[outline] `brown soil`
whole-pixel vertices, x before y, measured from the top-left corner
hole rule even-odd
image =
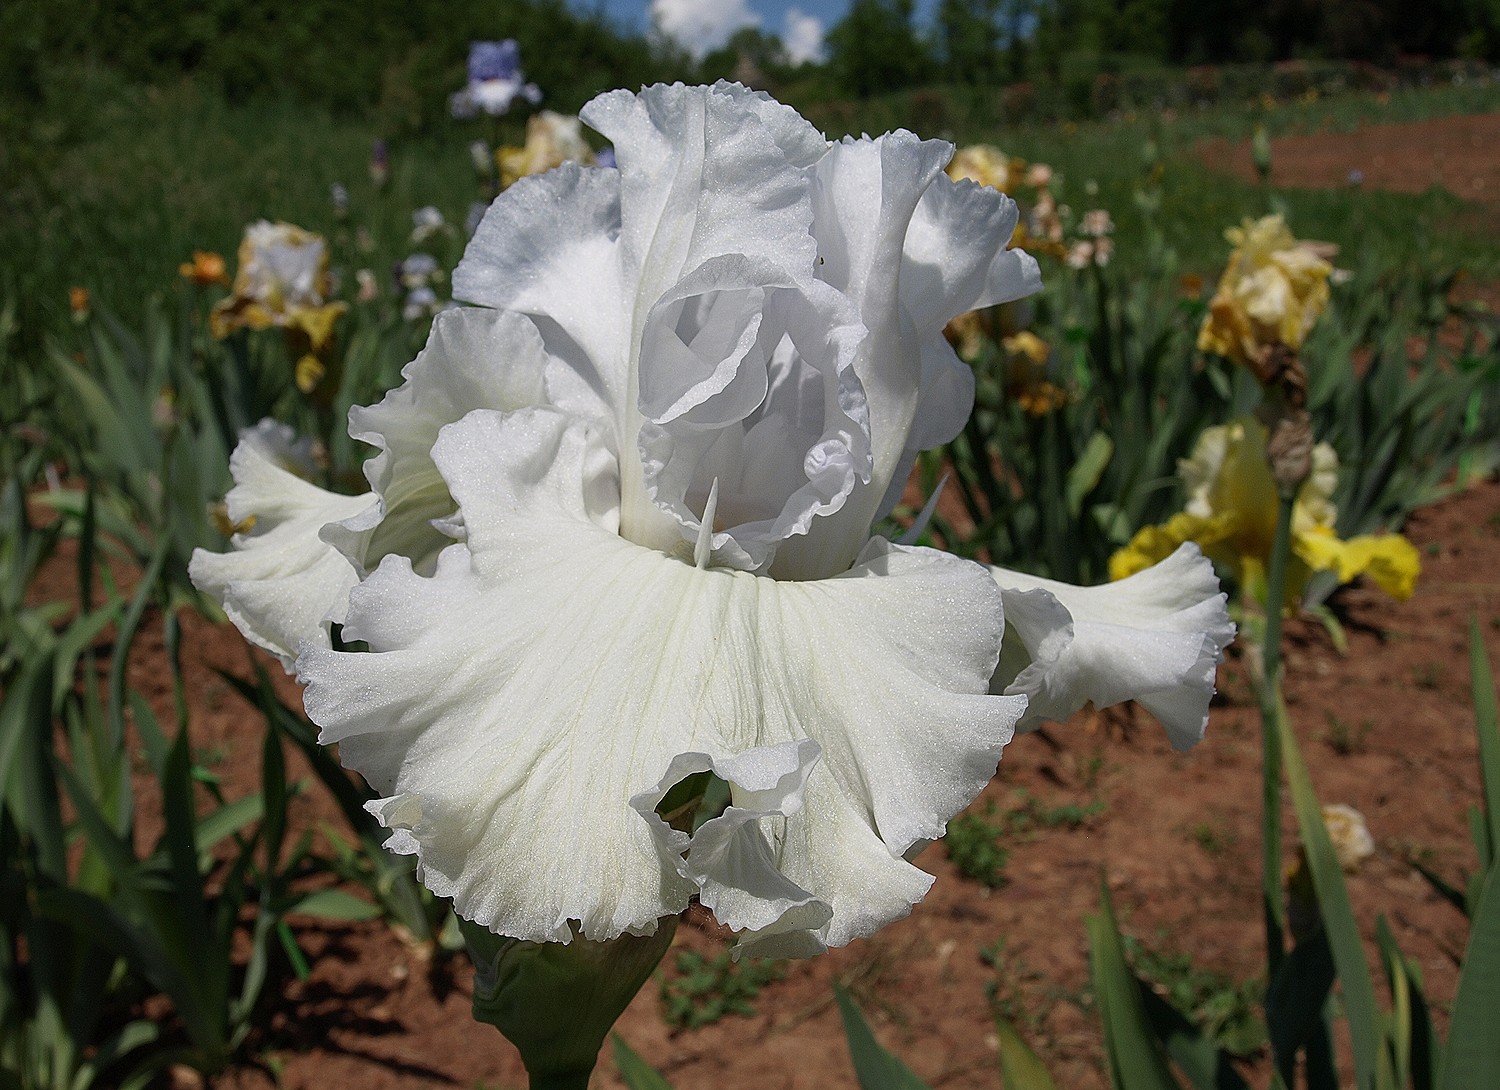
[[[730,1016],[702,1029],[673,1032],[665,1022],[658,984],[648,984],[617,1025],[617,1032],[682,1090],[728,1087],[851,1088],[855,1085],[830,984],[848,985],[884,1041],[939,1090],[998,1087],[991,993],[1066,1088],[1105,1088],[1100,1029],[1089,1001],[1085,919],[1098,910],[1100,881],[1107,882],[1125,931],[1160,953],[1190,955],[1195,966],[1245,981],[1264,965],[1258,912],[1260,735],[1244,665],[1233,655],[1223,667],[1207,740],[1188,755],[1174,754],[1146,714],[1088,712],[1013,743],[977,807],[1017,808],[1028,797],[1045,809],[1075,804],[1090,814],[1080,827],[1021,833],[1011,842],[1006,885],[993,891],[961,876],[938,844],[918,859],[938,880],[910,917],[865,940],[789,970],[760,994],[754,1017]],[[1467,932],[1462,915],[1437,897],[1409,863],[1416,857],[1457,885],[1475,862],[1464,813],[1480,792],[1465,653],[1469,617],[1478,617],[1493,668],[1500,672],[1500,482],[1490,481],[1416,514],[1406,528],[1426,564],[1417,594],[1404,604],[1358,584],[1336,598],[1351,645],[1341,657],[1317,622],[1293,621],[1288,634],[1288,699],[1322,801],[1351,803],[1367,817],[1379,850],[1348,883],[1367,941],[1384,912],[1406,954],[1422,969],[1442,1030]],[[227,1090],[354,1085],[366,1090],[525,1086],[517,1053],[492,1028],[473,1022],[468,1011],[471,973],[463,957],[444,958],[408,944],[381,923],[350,925],[294,920],[313,975],[267,996],[253,1050],[257,1058],[214,1081]],[[237,632],[185,615],[185,658],[197,753],[219,776],[230,799],[257,790],[263,727],[214,670],[245,670],[248,655]],[[129,676],[165,714],[171,701],[160,644],[147,625]],[[690,914],[674,946],[711,954],[722,946],[709,921]],[[339,822],[333,805],[312,789],[293,804],[302,827]],[[623,1086],[606,1053],[593,1082],[598,1089]],[[140,821],[150,826],[157,801],[144,795]],[[1266,1082],[1262,1056],[1249,1062],[1253,1082]],[[179,1069],[176,1086],[198,1085],[197,1076]],[[980,955],[999,949],[993,967]]]
[[[1344,133],[1324,132],[1277,137],[1272,140],[1272,182],[1278,186],[1300,188],[1336,188],[1351,185],[1351,172],[1358,171],[1365,187],[1420,194],[1437,185],[1463,199],[1490,204],[1500,203],[1500,112],[1485,115],[1442,118],[1415,123],[1369,125]],[[1252,181],[1257,178],[1248,141],[1232,142],[1221,138],[1199,144],[1195,150],[1202,162]]]

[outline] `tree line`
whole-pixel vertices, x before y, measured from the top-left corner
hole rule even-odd
[[[748,27],[699,62],[659,35],[634,33],[569,0],[506,0],[502,3],[454,4],[444,0],[111,0],[9,0],[0,6],[0,96],[14,109],[35,97],[44,70],[60,61],[105,65],[133,82],[147,83],[186,76],[211,82],[232,101],[282,94],[340,111],[373,112],[393,129],[423,129],[445,115],[447,94],[461,84],[470,40],[513,36],[521,45],[527,76],[545,89],[549,107],[573,111],[600,89],[666,80],[703,80],[756,73],[781,86],[795,82],[803,98],[853,98],[933,84],[993,87],[1024,82],[1062,84],[1154,67],[1325,58],[1390,63],[1402,56],[1500,58],[1500,0],[1255,0],[940,0],[930,25],[918,24],[913,0],[853,0],[846,16],[828,31],[824,64],[792,65],[776,35]]]

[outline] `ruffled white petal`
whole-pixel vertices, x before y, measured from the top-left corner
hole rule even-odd
[[[721,83],[709,88],[658,84],[637,95],[620,90],[598,96],[579,115],[614,144],[621,183],[621,248],[626,280],[636,288],[635,331],[639,331],[648,309],[677,282],[714,257],[733,253],[811,278],[817,248],[809,232],[812,217],[809,190],[802,167],[812,163],[827,145],[814,129],[790,109],[737,85]]]
[[[1089,701],[1102,708],[1133,698],[1161,720],[1175,749],[1188,749],[1203,737],[1218,661],[1235,633],[1211,566],[1196,546],[1187,543],[1160,563],[1127,579],[1095,587],[1080,587],[997,568],[990,569],[1003,594],[1007,630],[1001,663],[992,684],[992,691],[1026,695],[1030,702],[1019,729],[1033,729],[1044,719],[1063,720]]]
[[[939,174],[924,191],[904,239],[901,279],[901,297],[918,326],[940,328],[959,313],[1028,296],[1041,289],[1040,271],[1035,259],[1023,251],[1008,248],[1019,217],[1015,202],[995,189],[966,180],[955,181]]]
[[[742,934],[736,949],[759,956],[809,956],[825,948],[816,935],[833,916],[831,907],[789,880],[780,872],[779,851],[787,818],[803,809],[803,791],[821,750],[812,739],[761,747],[717,760],[705,752],[678,755],[655,787],[632,798],[629,804],[645,818],[664,862],[698,887],[701,902],[712,911],[719,922]],[[724,813],[707,821],[691,835],[668,825],[655,811],[670,789],[689,775],[709,771],[730,786],[731,800]]]
[[[626,281],[619,253],[620,215],[619,172],[567,163],[550,171],[518,180],[492,203],[453,274],[454,298],[534,316],[550,354],[564,366],[554,368],[549,383],[552,402],[575,413],[623,421],[629,398],[634,286]]]
[[[955,182],[940,173],[924,191],[904,239],[900,298],[920,333],[919,399],[902,459],[875,517],[883,517],[898,502],[917,453],[950,441],[962,430],[974,403],[973,369],[959,359],[942,331],[949,319],[968,311],[1029,296],[1041,289],[1040,271],[1034,257],[1008,247],[1019,216],[1015,202],[993,188],[965,180]]]
[[[818,277],[851,298],[869,332],[854,367],[867,397],[872,459],[872,477],[838,511],[821,518],[809,534],[784,545],[779,563],[799,572],[835,572],[857,552],[873,522],[899,495],[917,450],[952,437],[968,416],[973,396],[973,378],[943,341],[941,330],[947,318],[994,294],[1015,296],[1040,286],[1029,258],[1005,252],[1015,208],[998,194],[976,197],[941,174],[952,153],[952,145],[897,132],[875,139],[849,140],[833,145],[817,164],[813,228],[819,247]],[[952,248],[953,269],[944,268],[944,247]]]
[[[641,470],[652,501],[679,522],[684,540],[697,539],[708,492],[716,487],[718,500],[712,538],[714,563],[760,573],[771,570],[780,545],[790,537],[808,532],[816,517],[836,511],[859,483],[868,480],[871,468],[865,398],[852,364],[865,332],[844,295],[814,281],[804,287],[768,291],[754,314],[758,339],[742,360],[734,384],[750,387],[749,397],[735,398],[731,389],[672,420],[646,422],[640,433]],[[774,569],[782,577],[821,574],[786,571]]]
[[[363,572],[376,566],[384,555],[408,556],[419,571],[430,571],[438,552],[451,542],[456,506],[432,460],[431,451],[441,429],[477,407],[509,410],[540,404],[544,398],[544,376],[550,361],[535,326],[521,314],[455,307],[435,316],[426,347],[401,371],[405,382],[374,406],[353,408],[349,415],[350,435],[380,451],[364,465],[365,476],[380,501],[355,517],[326,529],[322,537],[345,553]]]
[[[832,945],[871,931],[908,909],[931,880],[901,857],[914,840],[934,838],[987,781],[1024,702],[987,695],[1003,628],[999,593],[983,568],[937,553],[874,541],[854,568],[836,579],[792,584],[689,563],[624,541],[591,519],[585,495],[610,462],[592,428],[553,411],[477,412],[444,429],[433,456],[461,510],[467,539],[446,549],[429,579],[392,556],[352,594],[346,632],[370,645],[370,654],[313,651],[299,661],[308,710],[330,742],[390,800],[377,808],[403,850],[415,851],[424,882],[485,927],[520,938],[569,941],[573,919],[591,940],[650,931],[701,887],[664,863],[648,826],[628,800],[662,781],[678,755],[701,752],[722,761],[765,747],[816,741],[824,756],[807,777],[801,810],[787,813],[777,864],[784,879],[833,910],[830,920],[786,944]],[[760,920],[742,885],[772,896],[762,868],[755,882],[725,883],[724,895],[742,920]]]
[[[235,524],[255,519],[250,531],[233,536],[231,551],[220,554],[197,548],[188,569],[194,584],[217,601],[248,640],[278,656],[288,671],[301,643],[329,647],[329,622],[342,622],[349,592],[358,583],[358,573],[346,558],[319,538],[319,531],[329,523],[356,516],[374,506],[372,495],[346,496],[328,492],[283,469],[255,434],[247,432],[231,457],[231,468],[236,484],[226,497],[229,517]]]
[[[530,313],[559,366],[548,373],[548,401],[574,414],[614,420],[606,443],[620,455],[620,534],[666,552],[697,541],[707,494],[717,489],[720,521],[712,527],[713,561],[780,578],[817,579],[846,569],[900,492],[916,453],[955,436],[973,404],[973,376],[944,340],[942,326],[956,313],[1038,290],[1036,262],[1007,248],[1016,220],[1015,204],[995,190],[951,182],[942,172],[953,147],[903,132],[831,145],[794,112],[759,93],[723,82],[712,87],[659,86],[598,96],[581,116],[614,143],[619,170],[563,169],[516,186],[495,201],[455,276],[456,297]],[[774,402],[778,356],[797,359],[781,389],[823,386],[820,399],[797,397],[795,420]],[[775,318],[789,311],[781,295],[797,297],[816,318],[793,325]],[[821,420],[804,419],[816,399]]]

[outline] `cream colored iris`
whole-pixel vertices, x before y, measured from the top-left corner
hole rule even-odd
[[[1254,220],[1246,219],[1241,227],[1228,229],[1226,236],[1234,247],[1199,334],[1198,347],[1244,364],[1258,360],[1270,346],[1280,344],[1296,351],[1329,302],[1328,280],[1333,268],[1313,245],[1296,240],[1280,214]]]
[[[541,173],[571,161],[590,166],[596,161],[593,152],[581,133],[580,118],[544,109],[528,121],[525,144],[521,147],[503,146],[496,152],[501,188],[507,188],[521,178]]]
[[[945,171],[955,181],[965,179],[1006,192],[1010,191],[1020,176],[1018,168],[1024,169],[1024,165],[1017,160],[1013,160],[1000,149],[992,145],[979,144],[958,148]]]
[[[304,333],[317,353],[330,343],[334,320],[347,309],[346,303],[326,301],[329,289],[327,244],[322,236],[291,224],[260,221],[248,226],[238,251],[238,268],[230,295],[215,306],[210,316],[210,330],[220,339],[239,329],[261,330],[275,326]]]
[[[1259,598],[1264,596],[1265,573],[1273,544],[1278,505],[1277,489],[1267,462],[1265,427],[1249,417],[1205,430],[1191,457],[1178,465],[1189,496],[1185,510],[1159,526],[1145,527],[1111,559],[1111,576],[1118,580],[1146,568],[1172,553],[1183,542],[1196,542],[1210,558],[1233,572],[1240,585]],[[1327,443],[1314,447],[1312,472],[1301,487],[1294,508],[1289,590],[1300,595],[1314,571],[1333,570],[1342,583],[1366,574],[1394,598],[1409,598],[1421,569],[1416,549],[1400,534],[1366,535],[1343,541],[1335,533],[1336,509],[1330,500],[1337,483],[1338,457]]]

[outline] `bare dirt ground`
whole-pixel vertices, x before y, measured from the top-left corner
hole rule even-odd
[[[992,891],[960,875],[939,843],[917,860],[937,880],[913,915],[871,938],[813,961],[793,964],[756,998],[754,1016],[732,1015],[701,1029],[673,1031],[664,1019],[659,983],[648,984],[618,1023],[617,1032],[680,1090],[853,1088],[855,1084],[830,986],[837,980],[849,987],[887,1045],[938,1090],[994,1090],[999,1084],[992,1013],[1003,1008],[1067,1090],[1105,1088],[1101,1034],[1089,996],[1085,919],[1098,910],[1101,881],[1108,884],[1124,930],[1154,952],[1189,955],[1194,966],[1243,982],[1263,967],[1259,909],[1260,737],[1245,667],[1233,653],[1223,667],[1207,740],[1188,755],[1174,754],[1147,714],[1088,712],[1012,744],[976,809],[1077,807],[1084,818],[1076,827],[1022,830],[1011,839],[1006,884]],[[1294,620],[1288,631],[1288,696],[1302,748],[1322,801],[1352,804],[1366,815],[1378,851],[1348,883],[1367,940],[1383,912],[1405,953],[1420,966],[1441,1024],[1454,993],[1466,922],[1410,866],[1414,857],[1456,884],[1475,863],[1464,814],[1480,792],[1466,655],[1468,618],[1477,616],[1493,668],[1500,672],[1500,482],[1488,481],[1417,514],[1406,528],[1426,566],[1415,597],[1401,604],[1358,584],[1336,598],[1351,644],[1341,657],[1319,624]],[[443,957],[405,943],[381,923],[342,925],[307,919],[295,928],[313,974],[269,994],[251,1053],[259,1057],[214,1081],[226,1090],[355,1086],[363,1090],[524,1087],[518,1055],[494,1030],[469,1018],[470,971],[462,957]],[[1500,115],[1276,141],[1277,182],[1286,185],[1343,185],[1350,168],[1364,170],[1364,184],[1420,189],[1442,183],[1465,197],[1500,200]],[[262,727],[213,669],[244,669],[248,654],[237,632],[184,617],[195,743],[233,798],[257,789]],[[132,664],[131,681],[164,709],[171,700],[158,647],[145,638]],[[661,972],[669,978],[677,949],[712,954],[723,947],[709,922],[690,916]],[[339,820],[333,807],[312,791],[293,803],[304,828]],[[606,1052],[594,1079],[596,1090],[623,1086]],[[1266,1083],[1264,1057],[1249,1061],[1253,1083]],[[199,1085],[195,1076],[179,1071],[176,1086]]]
[[[1434,119],[1415,124],[1368,125],[1347,133],[1315,133],[1283,136],[1272,139],[1272,184],[1297,188],[1334,188],[1350,185],[1352,172],[1357,172],[1360,186],[1419,194],[1437,185],[1466,200],[1494,205],[1500,202],[1500,113]],[[1234,142],[1218,139],[1197,145],[1196,152],[1205,163],[1251,181],[1257,178],[1248,141]]]

